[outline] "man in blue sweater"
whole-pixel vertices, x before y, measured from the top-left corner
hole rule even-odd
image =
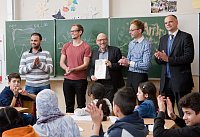
[[[102,126],[101,124],[103,116],[103,113],[101,109],[102,105],[101,104],[99,108],[94,104],[90,104],[87,106],[87,110],[90,114],[94,125],[93,126],[93,135],[90,137],[101,137],[105,136],[114,137],[146,137],[147,133],[147,129],[144,125],[144,121],[143,120],[139,115],[137,111],[133,112],[134,108],[136,104],[136,97],[131,88],[122,88],[114,95],[113,104],[113,111],[115,115],[119,118],[114,124],[109,127],[107,132],[105,133],[104,134]]]

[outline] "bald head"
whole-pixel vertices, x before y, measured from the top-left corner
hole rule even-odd
[[[165,25],[165,27],[168,31],[172,33],[176,31],[178,28],[178,21],[176,16],[174,15],[170,15],[166,16],[164,21]]]
[[[106,38],[107,40],[107,35],[103,33],[99,33],[97,37],[97,41],[99,39],[103,39],[101,38],[105,39]]]
[[[100,50],[105,51],[106,47],[107,49],[107,44],[108,40],[107,35],[103,33],[99,33],[96,40],[96,44],[99,46]]]

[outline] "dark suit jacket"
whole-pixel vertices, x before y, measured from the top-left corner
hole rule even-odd
[[[111,63],[112,64],[112,68],[110,68],[108,67],[109,74],[111,78],[113,85],[116,88],[120,88],[124,86],[125,85],[124,82],[123,77],[121,71],[122,66],[120,66],[118,62],[122,57],[122,55],[120,49],[116,47],[110,46],[108,46],[108,59]],[[99,52],[100,51],[97,50],[93,51],[92,56],[90,68],[90,76],[94,75],[95,64],[95,60],[98,59],[99,59]]]
[[[194,46],[193,39],[191,35],[185,32],[179,30],[176,36],[172,46],[171,53],[168,58],[169,66],[171,77],[172,87],[174,92],[190,92],[194,86],[193,79],[192,80],[191,63],[193,62],[194,56]],[[160,89],[161,93],[165,91],[163,91],[165,83],[166,67],[166,62],[156,59],[156,61],[158,64],[162,64],[162,71],[160,85]],[[160,38],[159,51],[163,51],[164,50],[166,54],[167,52],[167,47],[168,39],[168,35],[164,35],[164,36]]]

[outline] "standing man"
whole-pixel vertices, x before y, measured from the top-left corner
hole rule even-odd
[[[104,85],[106,90],[106,98],[110,100],[110,102],[112,102],[114,95],[117,90],[125,85],[121,71],[122,66],[119,65],[118,60],[122,57],[120,49],[116,47],[110,46],[107,45],[108,41],[107,35],[103,33],[99,33],[96,40],[96,44],[100,47],[98,48],[100,49],[93,51],[92,57],[92,61],[90,71],[91,80],[94,81],[96,81]],[[106,70],[106,78],[104,79],[98,79],[94,76],[95,64],[95,60],[99,60],[97,59],[103,59],[107,60],[105,62],[107,67]]]
[[[80,24],[76,24],[72,25],[70,33],[71,33],[72,41],[65,44],[64,45],[61,51],[60,65],[63,70],[65,70],[63,88],[63,90],[65,98],[66,108],[66,112],[74,113],[75,97],[76,94],[78,108],[84,108],[85,106],[86,100],[85,96],[87,87],[87,77],[86,70],[89,64],[90,59],[91,55],[91,48],[87,43],[82,40],[81,39],[81,34],[82,36],[84,30],[82,26]]]
[[[194,85],[192,77],[191,68],[191,63],[193,62],[194,56],[194,48],[193,39],[191,35],[178,29],[178,21],[176,16],[174,15],[169,15],[164,19],[165,27],[168,31],[168,34],[161,37],[160,40],[159,48],[158,49],[155,53],[156,61],[157,63],[162,65],[162,71],[160,85],[160,94],[164,96],[169,97],[172,102],[173,107],[174,109],[175,100],[178,104],[180,98],[189,93],[192,89]],[[179,116],[183,116],[182,110],[177,105],[179,112]]]
[[[124,66],[129,67],[129,69],[127,77],[127,86],[131,87],[134,89],[135,95],[137,92],[139,83],[144,82],[148,80],[148,73],[147,75],[150,66],[151,56],[151,44],[148,40],[144,38],[143,34],[142,34],[144,30],[144,23],[139,20],[133,20],[131,23],[129,31],[130,34],[133,39],[129,44],[128,47],[128,54],[127,58],[123,57],[123,58],[119,60],[120,65]]]
[[[49,74],[53,72],[53,68],[52,59],[50,52],[43,50],[42,51],[41,44],[42,38],[41,34],[37,33],[32,33],[31,36],[30,45],[31,43],[31,48],[30,50],[23,53],[20,61],[19,72],[20,74],[25,75],[26,75],[26,81],[25,90],[28,91],[28,92],[36,95],[37,94],[42,90],[45,89],[50,89],[50,78]]]

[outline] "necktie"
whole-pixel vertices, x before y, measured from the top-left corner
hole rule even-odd
[[[174,35],[169,35],[168,39],[168,43],[167,47],[168,45],[167,50],[167,55],[170,56],[171,51],[173,42],[174,40]],[[167,63],[166,72],[166,77],[170,78],[171,76],[169,68],[169,63]]]
[[[169,39],[168,48],[168,55],[170,55],[171,51],[174,38],[174,35],[169,35]]]

